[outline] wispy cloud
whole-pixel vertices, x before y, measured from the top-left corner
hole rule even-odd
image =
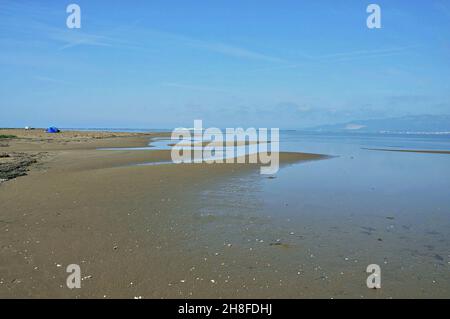
[[[52,83],[59,84],[68,84],[68,82],[61,80],[46,76],[45,76],[38,75],[33,77],[34,79],[40,82]]]
[[[59,50],[63,50],[83,45],[90,46],[110,46],[123,46],[128,44],[126,40],[114,37],[109,35],[114,33],[114,29],[108,32],[108,35],[104,35],[94,34],[90,32],[86,32],[82,29],[69,29],[65,27],[65,10],[57,11],[53,8],[47,7],[43,4],[38,4],[33,2],[27,3],[0,3],[0,26],[4,31],[0,39],[0,45],[8,46],[12,41],[16,42],[19,40],[7,38],[6,35],[11,33],[20,34],[22,43],[26,44],[31,38],[34,42],[37,38],[42,43],[46,42],[52,44],[56,44]],[[53,21],[60,21],[60,25],[55,26]],[[37,33],[40,36],[36,37]]]
[[[103,36],[94,35],[81,32],[77,31],[76,33],[64,32],[55,32],[49,35],[50,37],[57,41],[61,42],[65,44],[60,47],[59,50],[63,50],[83,45],[110,47],[114,46],[115,41]]]
[[[226,44],[222,43],[215,43],[201,42],[197,41],[198,47],[206,49],[215,52],[234,57],[241,58],[257,60],[265,61],[269,62],[280,63],[287,62],[280,58],[270,56],[253,51],[247,49]]]
[[[171,40],[178,45],[186,46],[204,50],[215,53],[231,57],[252,60],[257,60],[274,63],[286,63],[287,61],[282,58],[277,57],[253,50],[244,47],[218,41],[212,41],[191,37],[176,33],[162,31],[153,29],[153,30],[147,28],[133,31],[137,32],[141,32],[140,37],[145,38],[152,36],[163,38],[167,40]]]
[[[402,46],[400,47],[396,47],[383,49],[369,50],[356,50],[344,52],[334,53],[323,55],[302,54],[303,61],[299,63],[292,63],[258,69],[254,71],[272,71],[288,69],[295,69],[316,64],[328,63],[349,62],[364,59],[371,59],[404,54],[411,51],[413,49],[419,46]]]
[[[223,92],[228,92],[227,90],[219,88],[207,86],[197,85],[186,84],[182,83],[172,82],[165,82],[160,85],[167,87],[171,87],[175,88],[193,90],[200,91],[204,91]]]
[[[58,50],[64,50],[80,46],[114,47],[133,50],[150,51],[152,47],[150,39],[155,38],[160,38],[165,40],[172,41],[174,46],[181,45],[211,52],[234,58],[262,61],[273,63],[282,63],[286,61],[281,58],[273,56],[243,47],[219,41],[211,41],[187,36],[180,34],[145,28],[139,26],[139,21],[134,21],[131,25],[123,26],[117,26],[111,29],[105,29],[105,31],[87,32],[83,29],[72,30],[61,26],[52,26],[44,19],[61,20],[61,12],[56,12],[49,8],[31,3],[29,5],[19,4],[0,6],[3,10],[0,14],[0,25],[3,29],[18,32],[29,37],[33,37],[33,34],[39,34],[41,38],[58,45]],[[96,30],[101,30],[102,28],[97,26]],[[0,41],[6,42],[4,38]],[[36,8],[32,11],[30,8]]]
[[[317,59],[320,60],[328,60],[336,58],[352,59],[353,58],[364,58],[384,56],[388,55],[401,54],[409,50],[418,47],[416,46],[405,46],[401,47],[397,47],[384,49],[368,50],[358,50],[346,52],[336,53],[326,55],[318,56]]]

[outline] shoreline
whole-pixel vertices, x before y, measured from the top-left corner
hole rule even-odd
[[[3,183],[14,178],[27,175],[27,172],[35,166],[40,165],[62,152],[73,151],[82,151],[95,150],[100,147],[106,145],[109,147],[123,146],[124,147],[134,147],[147,146],[150,139],[154,137],[165,136],[167,133],[125,133],[93,132],[75,131],[63,132],[55,134],[47,134],[44,130],[36,129],[32,130],[16,129],[1,129],[0,131],[5,138],[0,138],[0,183]]]

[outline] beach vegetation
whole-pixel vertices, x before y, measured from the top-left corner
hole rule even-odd
[[[17,138],[17,136],[13,135],[4,135],[0,134],[0,139],[10,139]]]

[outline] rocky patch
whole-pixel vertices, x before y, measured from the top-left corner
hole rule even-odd
[[[11,179],[21,176],[27,175],[28,170],[31,165],[36,163],[38,158],[40,157],[40,154],[31,154],[25,153],[13,152],[11,153],[0,153],[0,183],[4,182]]]

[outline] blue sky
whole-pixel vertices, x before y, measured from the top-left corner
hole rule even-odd
[[[255,1],[251,0],[177,1],[10,1],[0,0],[0,127],[44,126],[85,127],[169,128],[192,125],[194,119],[202,119],[205,126],[254,126],[296,128],[354,120],[418,114],[450,114],[450,3],[446,0],[412,1],[401,0],[373,1]],[[380,4],[382,11],[382,29],[371,30],[366,27],[366,7],[371,3]],[[76,2],[81,8],[81,29],[67,29],[66,24],[66,5]]]

